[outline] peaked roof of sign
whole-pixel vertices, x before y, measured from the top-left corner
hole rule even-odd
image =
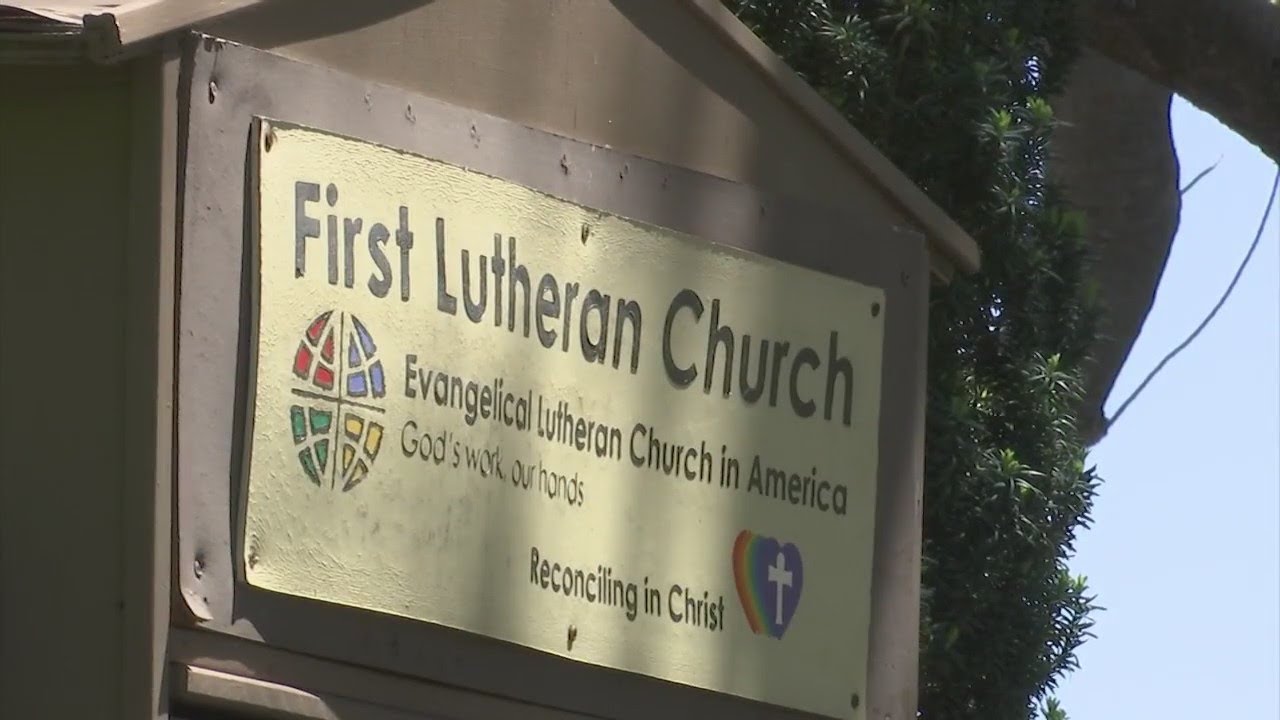
[[[765,77],[785,101],[793,105],[807,117],[846,160],[863,171],[895,203],[918,222],[934,250],[947,264],[965,273],[977,270],[981,256],[975,241],[966,232],[793,71],[718,0],[676,0],[685,3],[708,28],[740,53],[744,61]],[[105,60],[143,42],[208,21],[221,16],[274,0],[124,0],[120,2],[95,2],[91,0],[48,0],[0,2],[0,31],[61,32],[83,36],[90,56]]]

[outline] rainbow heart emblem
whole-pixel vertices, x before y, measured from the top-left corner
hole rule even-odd
[[[754,633],[781,639],[789,626],[799,605],[803,584],[803,564],[799,549],[792,543],[781,544],[776,539],[757,535],[747,529],[738,534],[733,547],[732,560],[737,592],[748,623]]]

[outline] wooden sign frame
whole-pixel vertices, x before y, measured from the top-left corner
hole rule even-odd
[[[274,682],[313,687],[332,686],[333,669],[315,658],[344,663],[368,681],[347,683],[347,693],[378,699],[377,671],[415,678],[430,686],[444,704],[458,688],[494,697],[493,701],[463,701],[455,714],[566,717],[682,717],[801,718],[804,714],[575,662],[451,629],[257,590],[239,580],[236,526],[240,505],[250,335],[248,169],[253,118],[265,116],[303,124],[475,169],[584,205],[878,287],[886,294],[869,687],[850,692],[853,706],[892,690],[884,677],[915,670],[916,611],[901,604],[918,602],[920,482],[922,469],[928,266],[924,237],[910,230],[880,226],[729,181],[564,138],[418,95],[204,36],[191,35],[182,56],[178,168],[180,213],[178,270],[176,584],[179,596],[169,658],[185,666],[234,667],[238,654],[252,653]]]

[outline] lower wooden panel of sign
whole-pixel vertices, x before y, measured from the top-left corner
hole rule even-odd
[[[192,718],[203,718],[206,711],[215,713],[209,717],[226,718],[242,713],[246,717],[267,716],[301,720],[419,720],[442,717],[464,719],[576,720],[587,717],[473,692],[304,656],[217,633],[174,629],[170,646],[172,702],[192,710]]]

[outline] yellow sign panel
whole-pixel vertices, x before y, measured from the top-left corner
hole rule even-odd
[[[586,662],[833,717],[862,717],[852,694],[865,692],[884,311],[883,291],[600,212],[449,164],[297,126],[264,123],[257,140],[257,332],[243,551],[245,576],[256,587],[449,626]]]

